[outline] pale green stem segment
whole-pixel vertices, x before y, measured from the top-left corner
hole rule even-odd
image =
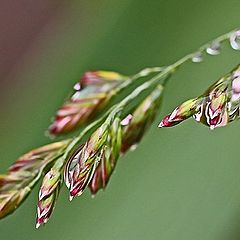
[[[128,79],[123,82],[119,87],[113,90],[112,89],[112,94],[115,95],[119,94],[120,92],[124,90],[136,80],[142,77],[145,77],[151,74],[161,72],[166,67],[149,67],[151,68],[146,68],[142,70],[138,73],[134,75]]]

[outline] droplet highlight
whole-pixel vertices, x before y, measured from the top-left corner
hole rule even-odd
[[[195,54],[192,58],[192,62],[197,63],[202,62],[203,61],[203,57],[201,52],[199,52]]]
[[[81,84],[80,83],[76,83],[73,88],[75,88],[73,89],[77,91],[81,90]]]
[[[235,50],[240,50],[240,30],[239,30],[235,32],[231,35],[229,40],[230,42],[231,47]]]
[[[206,50],[207,53],[211,55],[216,55],[220,54],[220,51],[221,47],[219,42],[213,42]]]

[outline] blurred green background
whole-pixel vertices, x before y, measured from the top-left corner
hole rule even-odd
[[[129,153],[121,159],[106,191],[99,193],[93,200],[88,192],[69,203],[66,188],[62,191],[55,211],[49,223],[38,230],[35,229],[35,220],[37,193],[37,188],[15,213],[0,222],[0,239],[17,240],[57,239],[62,240],[85,239],[92,240],[131,239],[198,240],[240,240],[240,170],[239,139],[240,127],[237,121],[228,127],[213,131],[190,120],[174,128],[161,130],[157,128],[158,121],[178,104],[187,99],[198,95],[219,77],[229,71],[240,62],[240,54],[225,44],[220,56],[206,57],[204,62],[199,64],[189,63],[177,73],[173,77],[167,88],[163,105],[157,120],[136,151]],[[194,50],[204,43],[240,25],[240,0],[211,0],[207,1],[189,0],[89,0],[55,1],[43,25],[32,25],[32,38],[21,53],[17,55],[2,78],[0,91],[1,109],[0,140],[1,172],[5,172],[8,166],[19,156],[27,151],[50,141],[44,134],[56,109],[70,92],[73,85],[84,71],[95,69],[113,70],[126,74],[133,74],[145,67],[170,64],[186,54]],[[8,32],[18,31],[14,41],[20,40],[25,34],[18,26],[20,20],[37,7],[27,5],[25,1],[21,0],[25,10],[21,12],[14,8],[8,11],[16,11],[20,14],[13,28],[9,28]],[[39,15],[32,15],[32,22],[49,9],[41,7]],[[3,63],[8,54],[0,56]]]

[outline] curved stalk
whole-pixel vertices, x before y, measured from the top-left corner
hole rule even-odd
[[[232,34],[236,31],[236,29],[222,35],[211,41],[201,46],[198,50],[186,55],[174,63],[168,66],[162,67],[145,68],[138,73],[134,75],[121,86],[114,94],[116,94],[123,90],[128,86],[135,80],[141,77],[147,76],[153,73],[160,72],[156,76],[145,82],[139,86],[130,94],[121,101],[113,106],[101,117],[89,125],[75,138],[72,141],[67,148],[65,153],[62,159],[64,165],[65,160],[69,154],[75,147],[81,141],[82,137],[106,119],[110,121],[118,114],[122,111],[124,107],[125,107],[135,99],[143,92],[148,89],[157,86],[161,80],[164,86],[168,81],[170,79],[169,76],[185,63],[192,59],[197,53],[201,53],[205,52],[208,47],[210,47],[212,42],[216,42],[221,43],[229,39]]]

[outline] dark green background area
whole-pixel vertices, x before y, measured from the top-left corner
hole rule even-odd
[[[85,239],[89,240],[132,239],[195,240],[240,240],[240,162],[239,145],[240,127],[238,121],[227,127],[213,131],[191,120],[171,129],[158,129],[157,125],[161,118],[184,100],[201,94],[210,84],[229,71],[240,62],[240,53],[232,50],[225,43],[220,56],[206,57],[203,63],[197,64],[189,63],[173,76],[166,90],[162,109],[156,121],[136,151],[129,153],[121,159],[106,191],[99,193],[93,200],[88,192],[70,203],[65,186],[62,191],[54,213],[48,224],[38,230],[34,229],[37,195],[37,188],[15,213],[0,222],[0,239],[17,240],[57,239],[62,240]],[[51,141],[43,135],[55,111],[69,93],[73,85],[84,71],[95,69],[115,70],[124,74],[133,74],[145,67],[170,64],[186,54],[194,50],[204,43],[240,25],[240,0],[211,0],[207,1],[191,0],[105,0],[81,1],[74,0],[67,3],[64,10],[60,13],[40,32],[34,44],[9,77],[7,85],[0,90],[2,100],[1,107],[0,142],[1,172],[6,171],[7,167],[19,156],[27,151]]]

